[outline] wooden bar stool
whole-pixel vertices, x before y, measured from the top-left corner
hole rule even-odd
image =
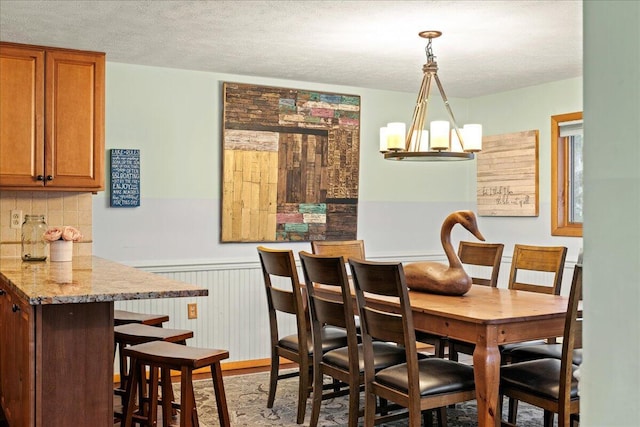
[[[157,417],[158,369],[168,372],[172,369],[181,372],[181,395],[179,407],[181,412],[180,421],[180,427],[197,427],[199,424],[193,388],[192,375],[194,369],[210,366],[213,384],[217,404],[220,426],[230,426],[230,420],[227,406],[220,361],[229,357],[229,352],[225,350],[205,349],[179,345],[172,343],[160,341],[156,341],[124,348],[124,354],[131,359],[131,379],[128,385],[127,393],[128,399],[125,421],[125,427],[131,427],[134,421],[146,426],[155,426]],[[149,384],[150,407],[146,414],[134,414],[137,387],[142,373],[146,371],[146,366],[150,367],[151,377]],[[166,387],[171,388],[171,383],[163,383],[163,395]],[[163,412],[163,420],[167,413]]]
[[[163,327],[162,326],[163,323],[169,321],[169,315],[160,315],[141,313],[133,312],[122,310],[114,310],[114,326],[116,326],[133,323],[145,324],[146,325]]]
[[[155,341],[162,341],[186,345],[186,339],[194,337],[193,331],[188,330],[170,329],[147,325],[139,323],[130,323],[114,327],[114,347],[119,350],[120,387],[113,390],[115,394],[123,397],[123,414],[113,411],[116,418],[124,418],[124,414],[126,403],[126,395],[127,385],[131,375],[128,360],[123,350],[129,346]],[[164,372],[162,381],[170,384],[170,371]],[[172,389],[170,393],[168,401],[173,400]]]

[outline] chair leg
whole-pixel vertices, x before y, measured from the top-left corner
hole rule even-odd
[[[437,409],[437,426],[440,427],[446,427],[447,425],[447,408],[443,406]]]
[[[544,427],[553,427],[554,413],[550,411],[546,410],[544,410]]]
[[[516,423],[518,406],[518,400],[514,398],[509,397],[508,406],[508,422],[514,424]]]
[[[211,366],[211,372],[213,381],[213,385],[216,397],[216,402],[218,410],[219,422],[222,427],[230,427],[230,420],[226,398],[221,367],[219,361]]]
[[[297,416],[296,420],[297,424],[302,424],[304,420],[306,408],[306,402],[310,392],[309,385],[309,369],[305,366],[301,365],[299,371],[299,382],[298,399]]]
[[[273,407],[276,391],[279,372],[279,356],[276,350],[272,348],[271,368],[270,375],[269,394],[268,392],[267,408],[271,408]]]
[[[313,384],[312,407],[309,426],[312,427],[316,427],[318,423],[320,408],[322,400],[323,388],[323,375],[320,369],[315,369],[313,377]]]
[[[359,406],[360,394],[360,387],[359,383],[353,381],[349,386],[349,405],[348,409],[349,413],[348,426],[351,427],[357,427],[360,410]]]

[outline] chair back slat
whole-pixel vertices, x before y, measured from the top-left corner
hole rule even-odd
[[[312,241],[311,244],[313,254],[331,256],[342,256],[346,263],[350,258],[361,259],[365,259],[365,255],[364,240],[348,240],[346,241]]]
[[[296,314],[296,304],[294,295],[292,291],[285,290],[272,287],[269,290],[270,296],[274,310],[280,311],[291,314]]]
[[[561,287],[567,248],[562,246],[536,246],[515,244],[514,248],[509,281],[509,289],[522,290],[548,294],[559,295]],[[552,273],[553,279],[548,284],[540,283],[526,283],[518,278],[518,273],[523,270],[541,272]]]
[[[458,257],[463,264],[487,267],[491,267],[491,273],[488,278],[472,276],[472,283],[487,286],[496,287],[498,283],[498,279],[504,246],[504,244],[498,243],[485,243],[460,241],[458,249]]]

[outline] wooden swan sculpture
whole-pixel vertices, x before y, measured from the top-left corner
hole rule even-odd
[[[429,261],[410,263],[403,267],[408,287],[413,290],[446,295],[462,295],[469,291],[472,284],[472,279],[464,270],[461,262],[451,243],[451,230],[455,224],[460,224],[480,240],[485,240],[478,228],[475,214],[471,211],[456,211],[447,216],[441,227],[441,242],[450,266],[442,263]]]

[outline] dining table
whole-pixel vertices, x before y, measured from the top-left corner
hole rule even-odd
[[[476,285],[472,285],[469,291],[461,296],[448,296],[415,291],[409,291],[415,329],[437,335],[475,344],[473,360],[479,427],[492,427],[501,425],[498,409],[501,356],[499,349],[499,345],[558,336],[562,336],[563,332],[568,301],[568,297]]]
[[[475,344],[473,355],[473,362],[479,427],[495,427],[501,424],[498,408],[501,357],[499,349],[499,345],[559,336],[563,334],[568,297],[477,285],[472,285],[468,292],[460,296],[441,295],[421,291],[409,290],[409,297],[412,310],[414,329],[428,333]],[[317,294],[324,293],[325,297],[338,297],[334,291],[320,285],[316,289]],[[399,306],[397,299],[378,297],[380,305],[389,306]]]

